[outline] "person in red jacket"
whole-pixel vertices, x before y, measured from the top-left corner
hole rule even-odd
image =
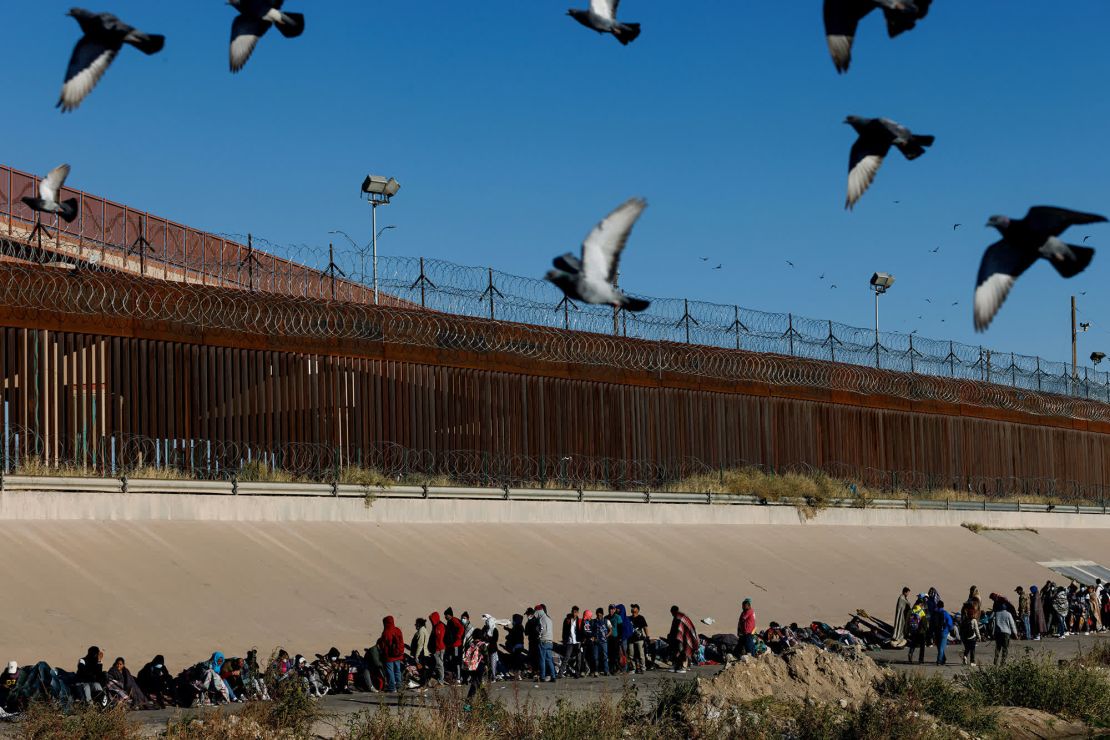
[[[441,685],[445,679],[445,664],[444,660],[446,647],[446,627],[442,621],[438,612],[432,612],[428,618],[431,625],[430,643],[429,648],[433,654],[434,662],[434,676]]]
[[[446,647],[446,670],[451,673],[454,681],[461,683],[462,679],[462,646],[465,633],[465,628],[461,621],[455,617],[452,607],[448,607],[444,612],[446,627],[445,643]]]
[[[405,651],[405,644],[402,632],[395,624],[394,616],[388,616],[383,619],[384,629],[378,641],[378,645],[386,668],[386,691],[391,692],[400,690],[403,686],[402,680]]]

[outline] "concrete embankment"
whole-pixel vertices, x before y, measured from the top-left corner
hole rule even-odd
[[[217,649],[238,655],[255,645],[265,652],[277,645],[310,655],[335,645],[346,651],[368,645],[380,634],[381,616],[393,613],[409,635],[414,618],[447,607],[504,618],[542,600],[558,618],[573,604],[589,609],[612,602],[641,602],[655,634],[666,632],[669,605],[678,603],[694,617],[716,620],[705,632],[732,631],[742,597],[754,598],[761,627],[771,620],[844,622],[850,611],[862,607],[888,618],[901,585],[923,591],[935,585],[953,606],[961,602],[973,582],[986,594],[1059,577],[1022,554],[958,525],[977,518],[968,512],[827,511],[810,520],[785,507],[380,500],[368,508],[359,500],[19,492],[0,495],[0,534],[6,555],[0,623],[0,660],[38,660],[69,667],[93,643],[138,665],[161,652],[175,668]],[[1093,560],[1110,559],[1105,528],[1110,517],[984,512],[978,518],[994,527],[1037,526],[1046,543],[1061,543]]]

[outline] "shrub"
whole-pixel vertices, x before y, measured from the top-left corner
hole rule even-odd
[[[19,737],[25,740],[101,740],[106,737],[115,740],[138,740],[141,736],[138,724],[129,717],[124,706],[119,706],[106,710],[84,705],[77,705],[71,713],[65,713],[58,704],[51,702],[33,702],[23,714],[19,726]]]
[[[1102,668],[1085,665],[1080,661],[1059,665],[1047,656],[1025,656],[1001,666],[984,667],[961,678],[967,689],[982,701],[1005,706],[1014,706],[1035,709],[1095,724],[1110,724],[1110,678]]]
[[[897,673],[889,675],[877,683],[876,690],[880,697],[916,711],[923,711],[945,723],[959,727],[974,733],[982,733],[994,730],[997,725],[997,713],[982,696],[967,690],[958,684],[939,675],[915,673]]]

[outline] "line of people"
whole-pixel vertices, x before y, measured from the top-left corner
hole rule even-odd
[[[220,651],[174,675],[161,655],[154,657],[134,676],[121,656],[105,669],[103,651],[97,646],[90,647],[71,673],[42,662],[22,668],[11,662],[0,678],[0,712],[18,712],[34,699],[53,699],[68,707],[74,700],[104,707],[122,705],[134,709],[195,706],[270,699],[268,683],[297,680],[311,697],[356,691],[391,692],[440,685],[469,685],[469,698],[486,682],[502,680],[536,680],[546,682],[589,676],[641,673],[665,665],[678,672],[685,672],[703,643],[692,620],[675,605],[669,631],[664,639],[655,637],[638,604],[616,604],[583,611],[576,605],[563,618],[557,641],[555,624],[545,604],[538,604],[504,622],[484,613],[476,623],[465,610],[457,617],[451,607],[416,620],[409,644],[392,616],[384,617],[382,631],[373,646],[344,656],[335,646],[312,661],[279,648],[264,669],[254,649],[245,658],[227,657]]]
[[[947,648],[950,642],[963,644],[962,663],[977,666],[976,648],[979,642],[992,639],[995,644],[994,664],[1005,663],[1010,643],[1014,639],[1038,641],[1051,635],[1061,640],[1072,634],[1110,630],[1110,587],[1098,578],[1094,585],[1084,586],[1074,582],[1065,587],[1048,580],[1040,590],[1037,586],[1015,588],[1016,602],[999,593],[989,593],[990,609],[984,609],[978,588],[974,585],[958,611],[949,612],[935,587],[913,598],[910,588],[904,587],[896,605],[891,647],[908,647],[908,661],[912,663],[916,652],[919,663],[924,663],[926,647],[936,646],[936,665],[947,665]]]

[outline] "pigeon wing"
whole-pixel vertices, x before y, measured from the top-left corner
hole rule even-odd
[[[88,37],[83,37],[76,45],[70,60],[58,105],[65,112],[74,110],[95,87],[118,53],[119,47],[111,47]]]
[[[829,50],[837,70],[842,73],[848,71],[851,61],[852,47],[859,21],[874,8],[866,0],[824,0],[824,20]]]
[[[597,15],[611,20],[615,20],[620,0],[590,0],[590,11]]]
[[[850,211],[872,184],[878,172],[889,149],[889,144],[881,144],[865,135],[861,135],[851,149],[846,207]]]
[[[1024,220],[1026,226],[1037,233],[1045,234],[1051,236],[1060,236],[1069,226],[1106,222],[1107,218],[1100,215],[1081,212],[1055,207],[1037,206],[1030,209]]]
[[[40,184],[39,189],[40,198],[45,201],[52,202],[58,202],[58,197],[61,190],[70,171],[70,166],[67,164],[62,164],[50,171]]]
[[[229,61],[231,72],[239,72],[245,65],[251,56],[259,40],[271,26],[270,22],[257,18],[240,15],[235,18],[232,26]]]
[[[616,279],[620,256],[625,246],[634,225],[646,206],[646,201],[640,198],[633,198],[618,207],[593,229],[584,242],[582,248],[582,274],[585,279],[591,281],[602,281],[611,285]]]
[[[582,264],[579,258],[575,255],[571,253],[567,253],[553,259],[553,266],[558,269],[571,274],[578,274],[581,270]]]
[[[987,249],[981,261],[974,298],[974,323],[977,331],[983,331],[988,327],[1005,300],[1017,279],[1037,260],[1038,253],[1016,249],[1004,240],[1000,240]]]

